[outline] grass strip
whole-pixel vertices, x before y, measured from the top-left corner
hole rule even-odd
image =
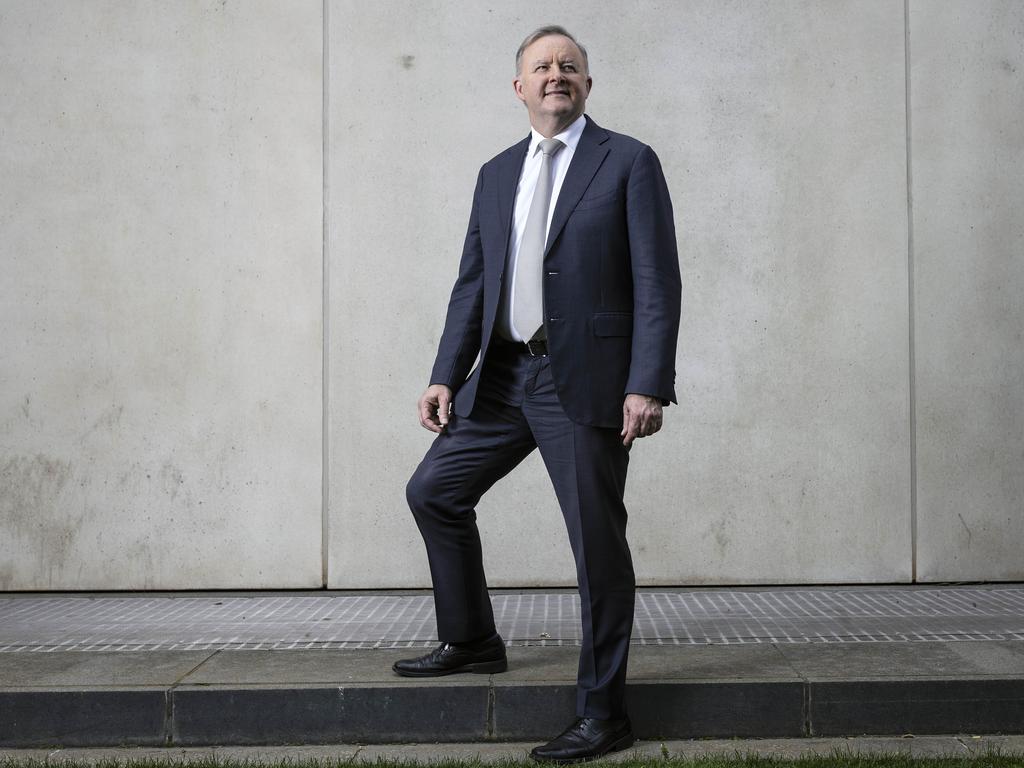
[[[863,753],[836,751],[831,754],[810,754],[798,757],[781,757],[752,754],[680,756],[665,752],[659,757],[620,755],[594,764],[624,768],[1024,768],[1024,753],[1008,753],[995,750],[976,754],[953,756],[914,756],[896,753]],[[192,758],[95,758],[75,759],[58,756],[48,759],[0,756],[0,768],[53,768],[57,765],[96,768],[351,768],[355,766],[368,768],[535,768],[539,765],[527,759],[504,758],[495,760],[438,758],[425,761],[393,759],[360,760],[358,756],[351,760],[299,759],[236,759],[199,756]]]

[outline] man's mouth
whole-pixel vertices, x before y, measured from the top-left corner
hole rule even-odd
[[[567,91],[563,90],[556,90],[554,91],[546,92],[545,95],[546,96],[558,95],[567,96],[569,95]]]

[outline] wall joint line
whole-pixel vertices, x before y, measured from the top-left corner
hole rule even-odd
[[[322,482],[321,531],[321,586],[327,589],[329,569],[330,451],[329,417],[330,369],[330,318],[329,245],[330,241],[329,190],[329,64],[329,0],[323,0],[322,5],[322,331]]]
[[[905,86],[907,225],[908,320],[909,398],[910,486],[911,581],[916,583],[918,579],[917,555],[918,551],[918,470],[917,447],[917,413],[915,328],[914,235],[912,154],[910,22],[910,0],[904,0]]]

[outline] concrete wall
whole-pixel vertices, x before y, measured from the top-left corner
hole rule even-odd
[[[521,36],[539,23],[563,22],[589,46],[595,85],[587,110],[599,123],[650,142],[663,160],[676,208],[685,299],[678,359],[680,405],[667,410],[664,433],[635,446],[630,479],[631,540],[641,582],[649,584],[1024,579],[1021,554],[1024,439],[1022,345],[1021,120],[1024,6],[1010,2],[848,2],[637,2],[627,16],[610,0],[557,8],[532,0],[511,7],[442,2],[66,3],[0,0],[0,77],[9,96],[0,108],[0,222],[0,318],[6,333],[0,351],[0,589],[271,587],[339,587],[424,586],[428,581],[422,545],[404,503],[404,482],[431,441],[413,411],[434,355],[480,163],[527,133],[526,112],[512,94],[512,54]],[[533,457],[496,487],[478,511],[492,585],[571,584],[574,578],[560,514],[539,461]]]
[[[913,185],[918,489],[918,574],[925,580],[1024,579],[1024,225],[1024,5],[1012,1],[979,3],[911,3],[910,24]]]
[[[0,328],[0,589],[55,589],[314,586],[321,583],[321,3],[46,2],[1,0],[0,5],[0,75],[3,85],[0,149]]]

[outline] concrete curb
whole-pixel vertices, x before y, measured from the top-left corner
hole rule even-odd
[[[441,742],[544,741],[566,725],[573,710],[574,690],[570,683],[498,685],[491,679],[480,681],[323,685],[169,686],[165,687],[9,689],[0,690],[0,746],[20,748],[64,746],[170,746]],[[694,681],[640,682],[629,686],[629,708],[639,739],[671,740],[701,737],[807,737],[869,734],[1024,733],[1024,678],[932,680],[764,681]]]
[[[61,651],[0,653],[0,747],[170,746],[444,742],[492,743],[542,741],[561,731],[574,717],[577,647],[508,647],[509,671],[498,675],[457,675],[433,680],[398,678],[390,667],[403,650],[296,650],[91,652]],[[973,641],[969,642],[639,646],[632,649],[627,704],[639,739],[654,740],[969,733],[979,734],[1024,733],[1024,641]]]

